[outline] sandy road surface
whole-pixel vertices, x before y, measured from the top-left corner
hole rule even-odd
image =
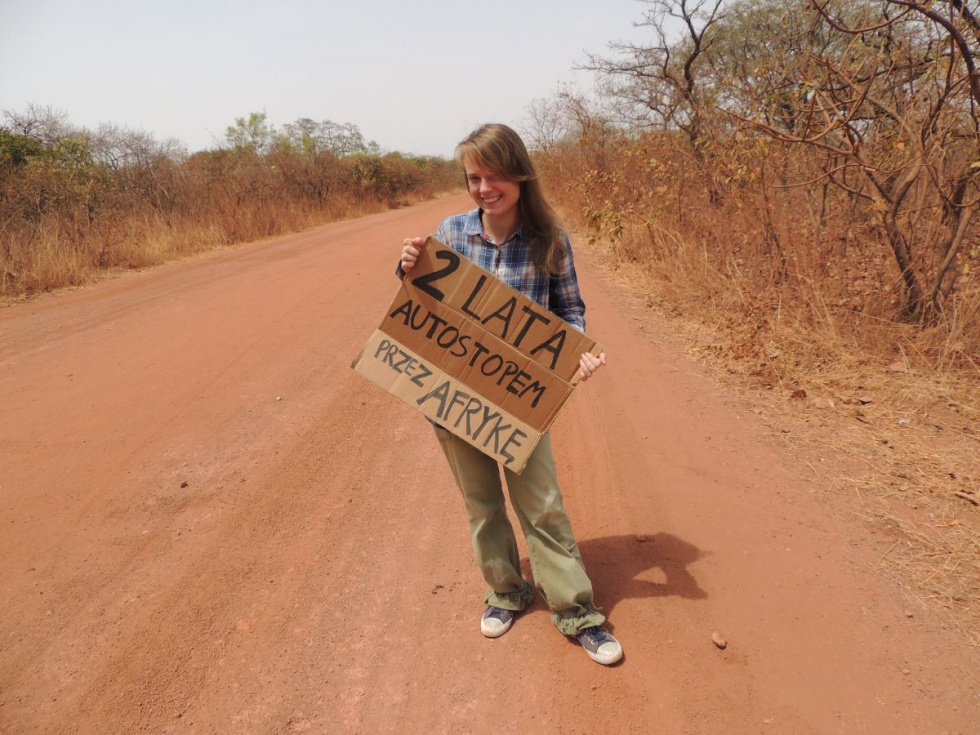
[[[871,571],[879,551],[775,448],[742,403],[723,394],[579,257],[591,331],[608,348],[611,366],[577,393],[554,431],[566,500],[601,603],[627,652],[624,664],[604,670],[554,630],[540,601],[501,640],[487,641],[476,631],[484,586],[472,561],[461,503],[425,421],[348,369],[397,287],[391,270],[401,237],[431,232],[443,215],[467,208],[460,197],[373,216],[154,270],[0,311],[0,733],[140,732],[263,733],[313,732],[980,733],[977,652]],[[731,642],[723,652],[710,643],[716,629]]]

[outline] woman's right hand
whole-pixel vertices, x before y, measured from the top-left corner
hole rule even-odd
[[[413,268],[421,252],[425,239],[421,237],[409,238],[404,240],[400,263],[403,271],[407,273]]]

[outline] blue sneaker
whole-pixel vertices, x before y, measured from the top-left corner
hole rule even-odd
[[[500,637],[510,629],[514,619],[514,612],[510,610],[489,606],[482,616],[480,625],[481,633],[488,638],[493,638]]]
[[[618,640],[601,626],[593,626],[581,631],[576,637],[590,658],[603,665],[612,665],[623,658],[623,650]]]

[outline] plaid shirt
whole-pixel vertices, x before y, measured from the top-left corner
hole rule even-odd
[[[580,293],[569,240],[565,233],[566,255],[557,273],[551,277],[539,273],[533,264],[530,243],[519,226],[513,236],[501,246],[486,238],[481,221],[481,210],[477,208],[469,212],[447,218],[441,223],[434,237],[524,295],[558,316],[580,331],[585,332],[584,312],[586,308]]]

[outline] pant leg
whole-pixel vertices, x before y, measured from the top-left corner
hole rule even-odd
[[[520,558],[512,525],[507,517],[499,467],[495,461],[466,442],[440,427],[434,429],[466,505],[473,548],[477,563],[489,587],[485,599],[485,604],[516,611],[526,609],[533,600],[533,587],[523,579],[520,567]]]
[[[594,607],[592,584],[586,572],[563,502],[557,479],[549,434],[545,433],[540,440],[521,474],[504,469],[512,504],[526,538],[535,585],[544,597],[552,611],[552,621],[564,635],[574,635],[588,627],[602,624],[606,618]]]

